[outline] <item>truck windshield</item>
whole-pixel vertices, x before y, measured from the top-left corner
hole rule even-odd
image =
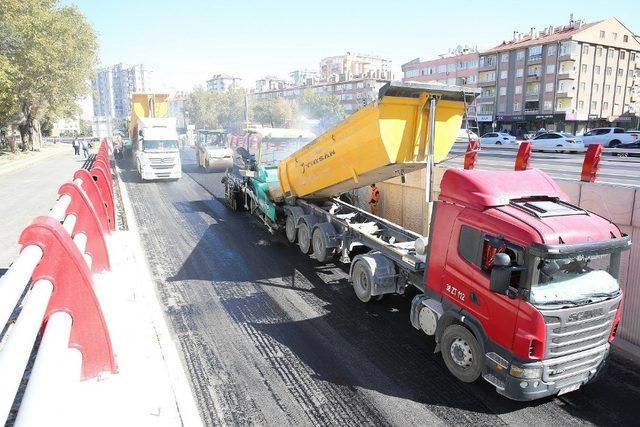
[[[565,304],[577,305],[609,298],[618,295],[620,291],[617,279],[620,252],[612,254],[582,255],[570,256],[558,259],[542,259],[537,263],[538,275],[537,283],[532,284],[530,295],[530,301],[536,305]]]
[[[312,138],[305,138],[301,137],[295,138],[275,138],[265,137],[262,141],[260,163],[266,164],[271,163],[276,163],[282,160],[305,145],[312,141]]]
[[[205,136],[205,143],[207,147],[214,148],[228,148],[227,135],[225,134],[210,134]]]
[[[143,151],[178,151],[179,145],[177,140],[143,140]]]

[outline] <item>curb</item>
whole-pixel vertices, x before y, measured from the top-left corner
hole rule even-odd
[[[178,352],[167,324],[154,288],[154,284],[141,241],[136,220],[126,187],[121,177],[121,169],[115,164],[116,175],[124,212],[126,216],[128,229],[134,237],[132,250],[136,259],[139,281],[137,287],[150,312],[152,325],[156,332],[156,336],[164,359],[168,377],[170,381],[179,415],[184,426],[203,426],[198,408],[195,402],[194,397]]]
[[[52,157],[65,151],[61,148],[55,147],[54,149],[50,149],[46,152],[40,152],[39,154],[5,164],[5,165],[0,166],[0,176],[6,174],[22,170],[34,164]],[[63,142],[59,145],[62,146]]]

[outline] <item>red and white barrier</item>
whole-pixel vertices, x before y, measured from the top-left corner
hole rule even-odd
[[[5,331],[0,344],[0,422],[8,416],[33,349],[38,333],[42,331],[43,335],[17,418],[17,424],[27,422],[26,407],[36,408],[42,397],[57,393],[60,374],[84,379],[93,378],[103,372],[117,372],[108,329],[93,288],[93,274],[111,269],[105,236],[115,229],[115,216],[108,144],[103,140],[90,171],[78,170],[71,182],[63,184],[58,191],[59,198],[47,216],[38,217],[22,232],[19,242],[23,247],[18,257],[0,280],[0,329]],[[14,324],[7,324],[23,294],[21,309]],[[24,291],[30,281],[30,287]]]

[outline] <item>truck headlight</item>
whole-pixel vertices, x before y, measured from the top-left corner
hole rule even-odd
[[[510,375],[517,378],[528,379],[536,379],[542,377],[542,367],[522,367],[518,365],[512,364],[509,371]]]

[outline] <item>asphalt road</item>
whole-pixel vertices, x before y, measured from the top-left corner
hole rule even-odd
[[[410,297],[392,296],[372,305],[361,304],[352,291],[345,266],[319,263],[302,254],[281,235],[271,235],[257,220],[245,213],[234,214],[223,205],[220,175],[197,172],[191,149],[183,153],[185,175],[179,181],[139,183],[132,169],[122,173],[135,211],[144,246],[163,307],[178,346],[204,421],[209,425],[445,425],[502,425],[637,424],[640,413],[640,369],[632,363],[614,354],[609,375],[600,382],[564,396],[530,403],[512,402],[498,395],[490,385],[482,381],[469,385],[455,380],[447,371],[439,354],[433,354],[434,342],[409,324]]]
[[[80,156],[74,156],[72,147],[68,144],[68,149],[20,170],[0,175],[0,217],[2,221],[0,228],[0,273],[10,265],[19,253],[18,239],[23,229],[32,222],[35,217],[47,214],[58,198],[58,189],[62,184],[71,180],[76,169],[81,168],[85,160]]]

